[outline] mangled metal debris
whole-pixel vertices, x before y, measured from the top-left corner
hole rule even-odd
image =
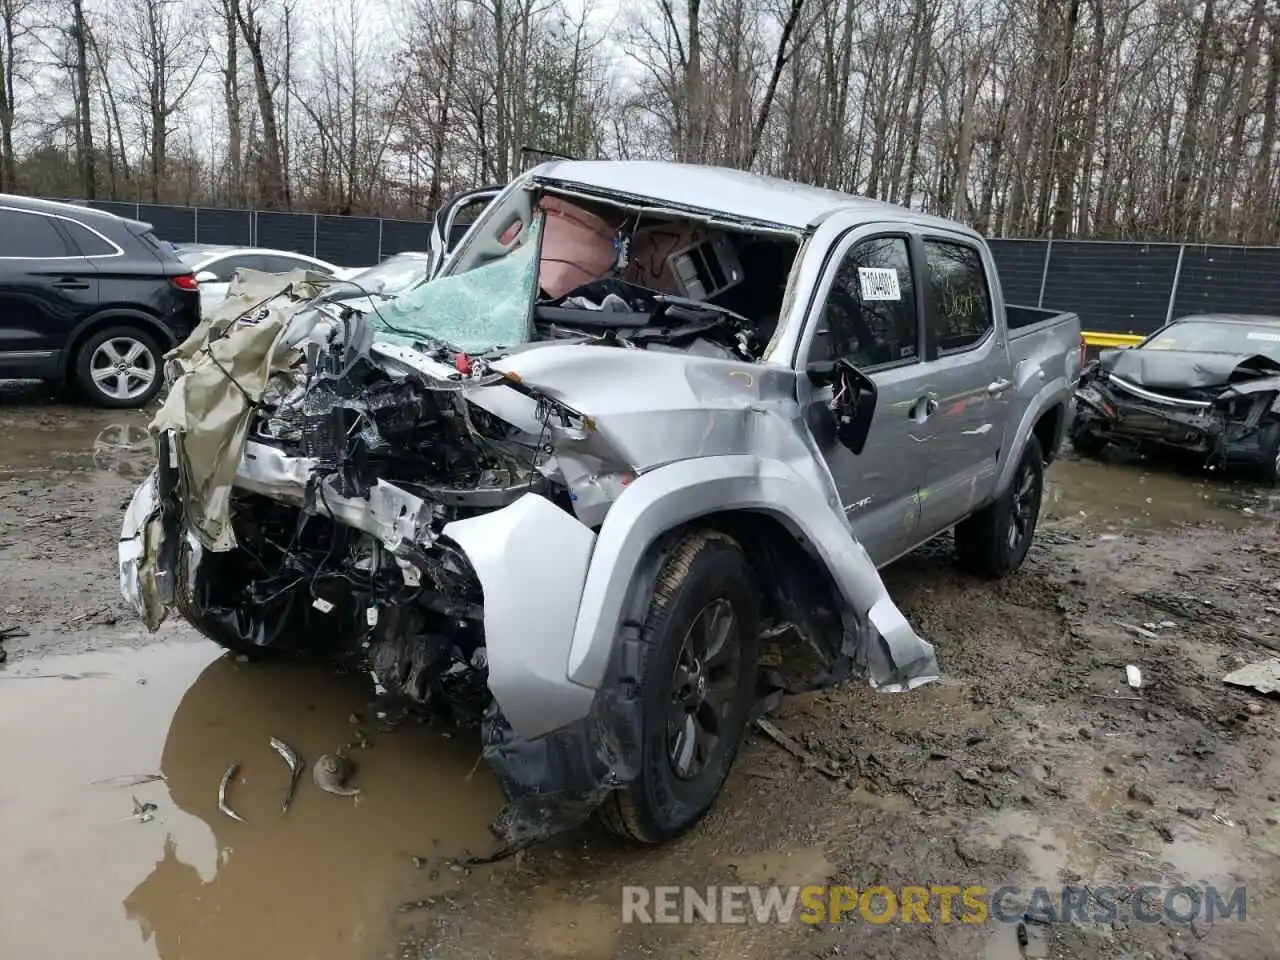
[[[1265,695],[1280,696],[1280,658],[1249,664],[1229,673],[1223,678],[1223,682],[1229,685],[1248,688]]]
[[[232,762],[225,770],[220,779],[217,797],[218,809],[224,814],[232,819],[242,823],[247,822],[229,806],[227,800],[227,791],[229,784],[238,771],[240,766],[239,762]]]
[[[273,736],[270,740],[271,748],[286,762],[290,772],[290,780],[283,797],[280,811],[281,815],[287,813],[295,793],[304,766],[301,757],[294,748]]]
[[[322,791],[339,796],[350,797],[360,796],[361,792],[359,788],[346,787],[346,783],[354,772],[354,766],[350,761],[338,754],[323,754],[316,762],[313,768],[313,780]]]

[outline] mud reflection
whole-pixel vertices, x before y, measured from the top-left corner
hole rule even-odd
[[[118,422],[104,427],[94,439],[92,456],[94,467],[100,471],[113,473],[126,478],[140,480],[150,472],[154,462],[154,443],[145,426],[136,423]]]
[[[73,472],[103,471],[131,479],[139,478],[151,470],[152,446],[145,427],[153,414],[149,411],[117,411],[69,407],[52,407],[9,412],[0,406],[0,479],[42,475],[50,470]]]
[[[241,664],[203,643],[186,642],[127,652],[23,661],[22,680],[0,684],[0,727],[14,731],[41,717],[38,734],[0,745],[0,760],[24,773],[22,790],[0,785],[0,865],[0,893],[14,909],[0,929],[0,954],[210,960],[232,957],[303,957],[314,960],[373,956],[395,944],[394,920],[399,903],[449,892],[468,881],[446,859],[493,848],[487,825],[501,805],[500,790],[484,765],[474,769],[479,747],[474,738],[414,723],[381,730],[364,680],[293,664]],[[308,764],[364,734],[370,747],[353,751],[359,800],[324,794],[305,775],[286,816],[279,810],[289,770],[268,744],[272,734],[292,744]],[[229,796],[246,823],[236,823],[217,812],[216,793],[222,770],[234,759],[242,764]],[[137,773],[161,773],[166,780],[122,789],[89,781]],[[154,821],[143,824],[127,819],[131,796],[158,805]],[[54,678],[62,674],[88,676],[91,670],[98,678],[74,685]],[[42,874],[38,891],[21,882],[34,868]],[[49,903],[48,890],[60,889],[59,906]]]

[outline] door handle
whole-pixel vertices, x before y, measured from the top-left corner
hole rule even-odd
[[[936,399],[931,396],[924,396],[917,399],[908,411],[908,418],[918,423],[922,423],[936,411],[938,405]]]
[[[89,282],[73,278],[63,278],[53,282],[52,286],[58,289],[71,290],[81,290],[89,288]]]
[[[987,385],[987,391],[990,396],[998,396],[1007,390],[1012,384],[1010,380],[1004,379],[999,379]]]

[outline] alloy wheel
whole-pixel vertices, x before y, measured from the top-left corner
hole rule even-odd
[[[708,603],[694,619],[686,635],[673,673],[667,725],[668,756],[673,772],[683,780],[693,779],[704,769],[713,757],[728,723],[740,680],[740,653],[737,634],[738,624],[733,605],[721,597]]]
[[[104,341],[94,350],[89,363],[89,373],[95,385],[104,395],[117,400],[133,400],[146,394],[158,375],[156,360],[148,346],[140,340],[126,336],[118,336]]]

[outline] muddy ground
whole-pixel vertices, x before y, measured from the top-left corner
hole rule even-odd
[[[113,555],[122,505],[147,465],[146,415],[73,409],[41,389],[0,384],[0,626],[27,633],[5,641],[0,693],[0,956],[92,956],[100,958],[664,957],[1101,958],[1275,958],[1280,940],[1280,763],[1276,750],[1280,702],[1222,684],[1228,670],[1280,651],[1280,499],[1266,491],[1138,463],[1061,461],[1052,467],[1039,540],[1022,572],[995,586],[966,577],[940,542],[885,571],[892,592],[915,626],[936,644],[945,679],[907,695],[877,695],[859,683],[786,701],[772,722],[799,745],[803,760],[753,731],[719,804],[700,830],[667,848],[634,850],[591,828],[494,866],[462,868],[451,859],[492,848],[485,827],[501,800],[472,739],[451,730],[378,718],[362,681],[299,666],[240,664],[173,622],[148,636],[119,607]],[[1018,887],[1003,903],[1014,922],[1034,886],[1121,890],[1115,921],[1047,924],[940,922],[934,900],[929,923],[869,923],[856,912],[842,923],[622,924],[624,885],[826,884]],[[1133,886],[1246,888],[1246,917],[1134,922]],[[311,757],[350,743],[360,798],[326,796],[304,780],[287,817],[278,812],[288,772],[266,743],[274,734]],[[217,781],[232,760],[242,764],[227,793],[246,824],[216,812]],[[148,772],[166,779],[129,787],[109,778]],[[1126,685],[1126,665],[1142,670],[1141,689]],[[156,808],[132,819],[135,802]]]

